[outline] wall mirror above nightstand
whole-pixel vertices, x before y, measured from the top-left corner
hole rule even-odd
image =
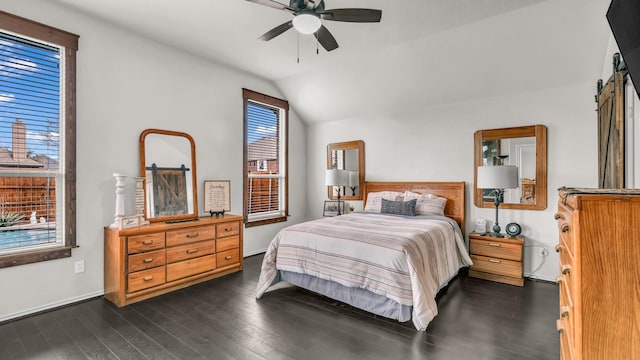
[[[145,129],[139,137],[141,175],[145,180],[145,215],[149,221],[154,222],[187,219],[197,218],[198,214],[197,201],[197,186],[195,148],[195,142],[190,135],[180,132],[155,129]]]
[[[364,143],[362,140],[356,140],[345,142],[327,144],[327,170],[335,169],[348,171],[348,185],[342,186],[328,186],[328,195],[329,199],[338,199],[337,190],[341,191],[340,200],[363,200],[363,189],[365,176]]]
[[[483,130],[476,131],[474,135],[474,204],[479,207],[490,208],[495,206],[490,190],[477,188],[478,167],[504,164],[518,166],[518,188],[505,190],[503,202],[499,208],[506,209],[542,210],[547,207],[547,128],[543,125],[534,125],[518,127]]]

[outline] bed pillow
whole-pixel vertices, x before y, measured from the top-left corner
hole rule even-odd
[[[387,200],[394,201],[399,200],[401,201],[404,193],[400,192],[388,191],[384,191],[380,192],[372,192],[367,194],[367,198],[366,205],[363,211],[368,211],[380,213],[381,211],[381,201],[383,198]]]
[[[393,201],[387,200],[383,198],[381,201],[381,213],[386,214],[390,214],[410,216],[416,216],[416,207],[417,199],[406,201]]]
[[[415,199],[417,200],[416,207],[416,215],[437,215],[444,216],[444,210],[446,205],[447,199],[445,198],[436,196],[432,194],[422,194],[406,191],[404,194],[404,201]]]

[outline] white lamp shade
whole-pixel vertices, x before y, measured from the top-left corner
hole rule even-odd
[[[501,166],[481,166],[477,168],[477,188],[488,189],[510,189],[518,187],[518,170],[517,166],[507,165]]]
[[[319,17],[311,14],[301,14],[294,17],[293,21],[293,25],[296,30],[303,34],[312,34],[316,32],[321,26],[321,21]]]
[[[326,170],[325,182],[326,186],[344,186],[349,185],[349,172],[345,170],[331,169]]]
[[[354,187],[359,186],[359,172],[355,171],[349,171],[349,186]]]

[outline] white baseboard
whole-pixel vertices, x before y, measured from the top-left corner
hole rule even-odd
[[[245,252],[243,255],[243,257],[247,257],[263,253],[265,253],[267,249],[266,248],[264,249],[260,249],[249,252]]]
[[[104,295],[104,290],[100,290],[95,292],[86,294],[80,296],[74,297],[51,303],[46,304],[14,313],[9,314],[0,316],[0,323],[10,320],[49,310],[53,309],[77,302],[93,298]]]
[[[548,278],[546,277],[533,274],[526,274],[525,272],[524,277],[532,279],[541,280],[555,283],[556,282],[555,278]]]

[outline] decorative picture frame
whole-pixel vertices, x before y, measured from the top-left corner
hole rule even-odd
[[[345,207],[345,202],[341,200],[340,201],[336,200],[325,200],[324,203],[323,216],[328,217],[337,216],[338,214],[338,210],[340,210],[340,213],[343,214],[345,213],[344,209]]]
[[[230,180],[204,180],[204,211],[212,214],[216,214],[231,211],[230,192]]]

